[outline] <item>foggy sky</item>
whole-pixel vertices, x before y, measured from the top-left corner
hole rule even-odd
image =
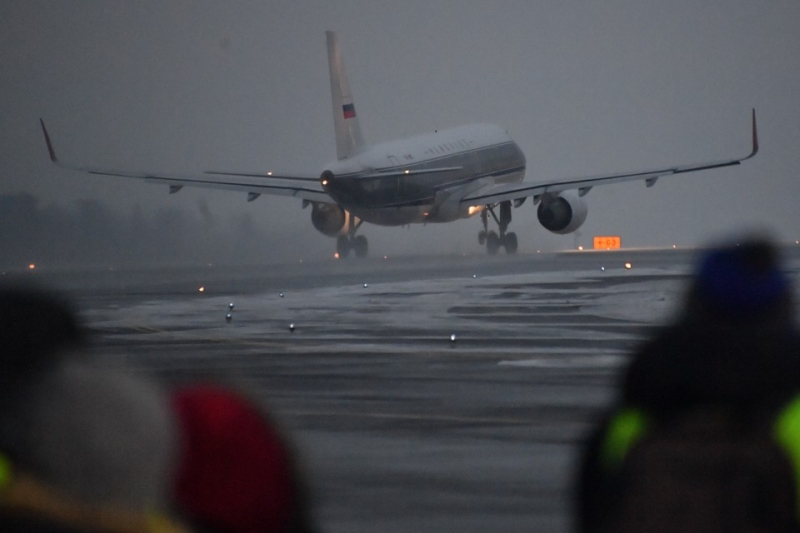
[[[0,195],[32,194],[41,205],[69,209],[91,199],[126,220],[137,208],[148,214],[177,208],[202,219],[203,208],[219,221],[251,219],[265,249],[293,258],[311,250],[334,250],[334,241],[316,232],[298,199],[264,196],[249,204],[245,194],[187,189],[169,196],[166,186],[63,171],[49,162],[37,118],[44,117],[60,158],[72,163],[123,169],[187,173],[211,169],[248,171],[279,170],[318,174],[335,155],[324,30],[338,30],[363,132],[371,143],[479,121],[502,125],[525,152],[528,162],[527,180],[562,178],[744,156],[750,149],[750,108],[757,108],[761,154],[741,166],[662,179],[650,190],[640,182],[595,188],[586,196],[590,214],[576,241],[589,245],[593,235],[621,235],[625,246],[697,245],[741,229],[761,228],[784,240],[800,239],[800,211],[796,206],[800,160],[800,4],[795,0],[760,2],[725,0],[704,2],[635,0],[583,1],[309,1],[53,1],[3,0],[0,13]],[[362,227],[373,255],[440,250],[480,254],[478,218],[448,224],[394,228]],[[512,213],[521,251],[572,247],[575,236],[554,236],[539,226],[530,202]]]

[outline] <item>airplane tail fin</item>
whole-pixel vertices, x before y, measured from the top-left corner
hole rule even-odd
[[[365,144],[362,135],[354,104],[352,95],[342,59],[337,34],[328,30],[326,33],[330,75],[334,122],[337,150],[337,155],[339,160],[345,159],[355,154]]]

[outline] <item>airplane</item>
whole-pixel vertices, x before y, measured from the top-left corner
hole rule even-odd
[[[352,250],[358,258],[368,255],[368,240],[357,232],[364,222],[385,226],[450,222],[479,214],[482,224],[478,242],[493,256],[502,246],[508,254],[516,253],[518,246],[516,234],[508,231],[512,216],[512,207],[517,208],[532,196],[539,223],[551,233],[564,234],[575,232],[586,220],[588,209],[584,197],[594,186],[640,180],[651,188],[660,177],[737,165],[755,156],[758,150],[755,109],[751,110],[752,150],[746,157],[695,164],[684,164],[657,169],[539,182],[525,182],[526,159],[522,150],[502,127],[486,124],[469,125],[372,145],[364,141],[336,32],[327,31],[326,35],[337,157],[317,176],[262,170],[250,172],[210,170],[198,175],[175,175],[156,172],[138,172],[67,165],[58,160],[44,121],[40,121],[51,161],[61,167],[91,174],[141,179],[147,182],[169,185],[169,193],[176,193],[184,187],[198,187],[245,192],[250,203],[262,195],[281,195],[301,199],[303,208],[311,206],[312,227],[324,234],[337,239],[337,257],[346,257]],[[497,232],[489,229],[489,215],[497,226]]]

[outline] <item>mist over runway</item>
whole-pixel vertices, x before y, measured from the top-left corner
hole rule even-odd
[[[562,531],[569,530],[570,488],[577,445],[600,411],[615,397],[615,379],[633,346],[671,316],[682,295],[695,252],[672,249],[503,256],[446,256],[335,261],[264,267],[221,267],[91,272],[35,272],[42,281],[67,291],[76,299],[94,335],[97,354],[155,376],[168,383],[211,377],[237,383],[266,402],[296,440],[311,487],[321,531]],[[792,280],[800,268],[800,246],[783,248]]]

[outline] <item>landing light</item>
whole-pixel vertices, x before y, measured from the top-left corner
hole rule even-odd
[[[202,287],[199,287],[198,291],[202,293],[205,291],[205,287],[204,286],[200,286]]]
[[[323,179],[321,183],[322,183],[323,186],[327,186],[328,185],[328,181],[327,179]]]
[[[632,268],[632,264],[630,262],[626,262],[624,265],[625,269],[630,269]]]
[[[267,176],[272,176],[273,174],[273,172],[269,171],[267,172]]]
[[[340,258],[340,254],[337,252],[335,252],[334,255],[334,259],[338,259],[337,260]]]
[[[583,246],[578,246],[578,250],[581,251],[583,251],[584,247],[583,249]]]
[[[410,170],[404,170],[404,174],[409,174],[410,172]]]
[[[36,267],[37,266],[33,263],[30,263],[28,266],[29,270],[34,270]]]

